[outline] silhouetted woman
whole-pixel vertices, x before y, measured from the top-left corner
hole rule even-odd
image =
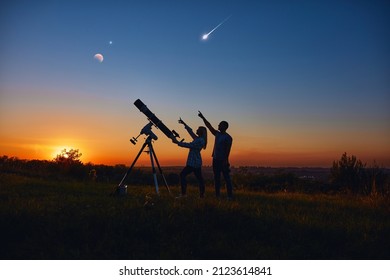
[[[201,168],[202,166],[201,150],[206,148],[207,144],[207,131],[206,127],[200,126],[197,130],[195,135],[194,131],[180,118],[179,123],[183,124],[185,128],[193,139],[191,143],[179,142],[175,137],[171,138],[174,143],[178,144],[178,146],[190,149],[188,155],[186,165],[180,174],[181,186],[181,197],[185,197],[186,195],[187,184],[186,177],[189,174],[193,172],[197,179],[199,184],[200,197],[204,197],[205,190],[205,186]]]

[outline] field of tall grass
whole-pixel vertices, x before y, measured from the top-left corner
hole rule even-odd
[[[178,187],[172,187],[170,195],[164,187],[160,187],[160,196],[156,195],[153,186],[129,186],[127,196],[112,196],[113,184],[102,183],[62,181],[28,177],[12,174],[0,174],[0,259],[7,259],[222,259],[390,259],[390,212],[389,201],[382,198],[317,194],[251,192],[243,190],[236,191],[234,200],[215,199],[212,185],[207,186],[206,197],[199,199],[197,187],[189,186],[188,198],[174,199],[179,193]]]

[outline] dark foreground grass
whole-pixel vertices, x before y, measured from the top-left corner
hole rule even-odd
[[[125,197],[109,196],[114,185],[49,181],[2,174],[0,178],[0,259],[214,259],[390,259],[390,234],[389,207],[385,200],[351,197],[278,193],[271,194],[237,191],[235,201],[215,200],[210,186],[205,199],[198,199],[196,188],[190,188],[189,198],[178,200],[168,194],[165,188],[161,187],[161,197],[155,196],[153,187],[129,187],[129,194]],[[171,188],[173,194],[178,194],[178,188]]]

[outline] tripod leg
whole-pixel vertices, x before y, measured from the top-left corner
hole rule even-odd
[[[164,175],[161,167],[157,158],[156,154],[152,145],[150,145],[149,149],[150,149],[152,153],[158,167],[159,171],[162,176],[165,186],[169,193],[170,195],[171,193],[169,187]]]
[[[154,155],[152,145],[153,144],[149,143],[149,151],[151,163],[153,175],[156,191],[157,195],[159,195],[158,180],[157,182],[156,170],[154,164]]]
[[[118,187],[122,185],[125,180],[130,173],[139,157],[143,151],[147,144],[146,141],[141,148],[139,152],[134,160],[132,164],[122,179],[118,186]]]

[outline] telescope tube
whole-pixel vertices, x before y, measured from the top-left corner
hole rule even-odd
[[[134,103],[134,104],[141,112],[145,114],[152,123],[157,127],[169,138],[171,138],[171,136],[174,136],[174,133],[168,129],[162,121],[154,115],[140,99],[137,99]]]

